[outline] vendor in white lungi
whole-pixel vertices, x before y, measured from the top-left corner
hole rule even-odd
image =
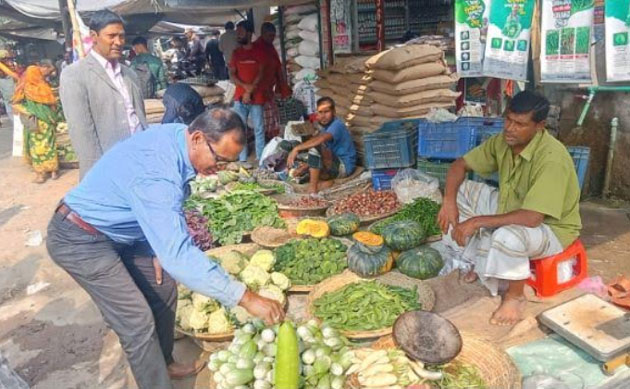
[[[580,188],[572,159],[565,146],[547,132],[545,126],[549,108],[549,100],[535,93],[525,91],[516,95],[509,104],[503,132],[494,136],[453,163],[447,175],[444,201],[438,216],[438,222],[445,233],[452,227],[445,239],[446,244],[461,251],[464,260],[473,264],[474,269],[465,276],[466,282],[474,282],[478,276],[494,296],[498,293],[499,281],[506,280],[507,288],[500,305],[490,320],[493,325],[512,325],[520,321],[527,301],[524,295],[524,285],[530,274],[530,261],[559,253],[578,237],[581,227],[579,211]],[[479,182],[465,181],[467,171],[473,171],[485,177],[497,171],[499,176],[499,190]]]

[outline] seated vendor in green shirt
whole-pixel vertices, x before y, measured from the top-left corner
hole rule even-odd
[[[462,259],[475,267],[465,277],[466,282],[472,282],[479,278],[495,296],[501,286],[507,286],[500,305],[489,320],[494,325],[512,325],[521,320],[527,300],[524,294],[524,286],[530,275],[530,261],[557,254],[578,238],[582,226],[579,211],[580,188],[572,159],[565,146],[544,129],[550,105],[546,98],[530,91],[524,91],[514,96],[508,108],[503,132],[492,137],[454,162],[447,174],[444,200],[437,220],[445,235],[444,243],[461,253]],[[486,177],[498,171],[499,190],[480,182],[464,181],[469,170]]]

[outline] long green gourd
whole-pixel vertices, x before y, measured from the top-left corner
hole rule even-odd
[[[274,371],[274,384],[276,389],[298,389],[299,385],[299,351],[297,333],[291,322],[287,321],[279,327],[277,342],[277,350]]]

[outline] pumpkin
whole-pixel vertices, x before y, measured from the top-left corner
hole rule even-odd
[[[404,251],[418,246],[425,240],[425,232],[421,225],[414,221],[405,220],[392,223],[384,227],[382,233],[386,245],[393,250],[398,251]]]
[[[385,246],[367,246],[361,243],[355,243],[349,248],[347,253],[348,261],[348,268],[361,277],[370,277],[377,276],[391,270],[394,260],[390,249]]]
[[[342,236],[351,234],[357,231],[360,224],[360,220],[358,216],[352,213],[346,213],[332,216],[326,220],[330,228],[332,235],[337,236]]]
[[[444,265],[443,259],[438,251],[428,246],[421,246],[401,253],[396,260],[396,265],[399,271],[407,276],[423,280],[435,277],[437,276]]]
[[[357,242],[367,246],[381,246],[384,244],[384,240],[382,236],[366,231],[360,231],[353,234],[353,239]]]
[[[330,235],[330,229],[327,223],[324,221],[309,219],[304,219],[299,222],[296,228],[296,233],[300,235],[306,235],[310,236],[314,238],[324,238]]]

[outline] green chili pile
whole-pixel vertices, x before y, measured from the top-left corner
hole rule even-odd
[[[418,294],[417,287],[409,289],[387,285],[374,281],[362,281],[357,283],[353,283],[333,292],[326,293],[314,302],[314,315],[332,327],[340,330],[359,331],[368,331],[381,329],[392,326],[397,317],[404,312],[421,309],[421,305],[418,301]]]

